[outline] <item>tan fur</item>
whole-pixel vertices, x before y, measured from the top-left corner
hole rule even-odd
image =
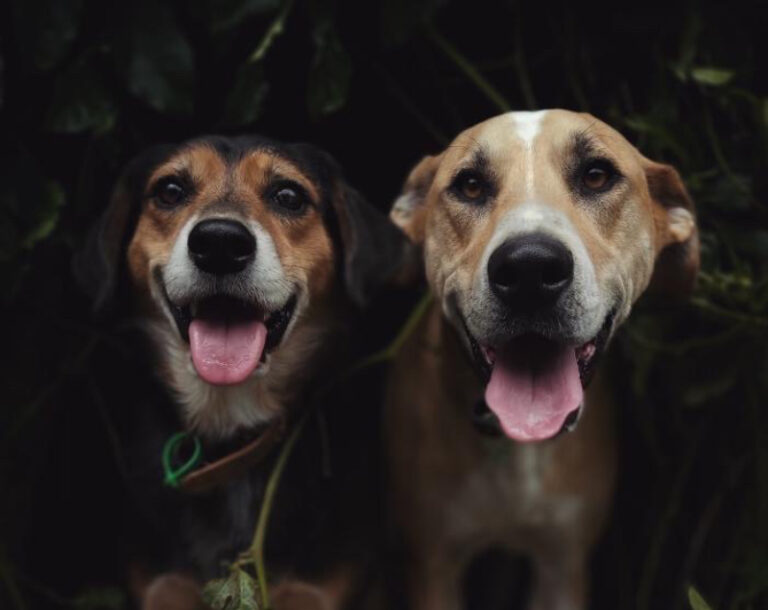
[[[463,132],[442,154],[422,160],[413,170],[390,216],[423,249],[425,272],[436,302],[396,358],[387,394],[385,433],[391,473],[392,516],[406,549],[409,601],[413,610],[448,610],[460,608],[462,576],[471,560],[482,551],[499,547],[528,554],[533,561],[535,580],[531,609],[558,610],[586,608],[588,556],[602,529],[610,507],[615,471],[615,447],[611,394],[606,379],[599,372],[586,392],[584,413],[575,432],[533,445],[482,437],[471,424],[468,412],[484,392],[454,325],[446,319],[448,294],[457,294],[459,301],[472,290],[477,274],[486,272],[481,259],[495,229],[507,213],[528,202],[539,202],[565,215],[584,245],[600,288],[621,295],[617,324],[628,315],[632,304],[649,284],[657,257],[671,247],[685,247],[689,265],[673,270],[680,282],[690,277],[697,257],[692,207],[675,170],[644,159],[618,132],[591,116],[558,110],[543,114],[535,140],[530,144],[515,131],[510,114],[496,117]],[[570,141],[577,132],[589,133],[597,148],[615,162],[625,178],[595,206],[577,199],[564,175]],[[454,174],[469,163],[480,146],[500,185],[492,207],[478,211],[446,194]]]

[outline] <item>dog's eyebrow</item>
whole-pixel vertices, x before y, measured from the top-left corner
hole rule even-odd
[[[573,153],[577,158],[584,159],[594,155],[598,150],[598,146],[593,137],[586,133],[587,129],[574,134],[571,139],[571,149]]]
[[[484,148],[479,147],[474,150],[466,161],[459,164],[458,171],[466,169],[472,169],[482,173],[488,173],[490,170],[490,162],[489,157]]]

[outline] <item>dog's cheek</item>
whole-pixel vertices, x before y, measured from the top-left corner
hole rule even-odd
[[[308,222],[292,224],[286,227],[275,227],[272,233],[278,255],[288,280],[292,283],[302,285],[309,293],[311,301],[324,298],[330,291],[335,279],[335,267],[333,247],[330,237],[322,225],[315,219],[307,219]]]
[[[129,276],[132,284],[142,298],[149,298],[151,294],[151,286],[153,279],[151,275],[151,269],[162,261],[167,260],[169,247],[168,242],[168,236],[158,234],[154,229],[154,223],[149,222],[145,215],[141,217],[127,250],[127,264]]]

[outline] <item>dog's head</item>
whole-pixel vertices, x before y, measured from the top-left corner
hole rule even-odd
[[[698,243],[692,203],[675,169],[646,159],[615,130],[591,116],[562,110],[515,112],[495,117],[463,132],[442,154],[424,159],[413,169],[390,216],[423,249],[427,278],[444,311],[463,338],[477,366],[487,380],[485,401],[509,437],[526,441],[549,438],[576,424],[582,404],[583,388],[601,351],[617,326],[627,317],[634,302],[651,282],[661,290],[684,292],[692,287],[698,266]]]
[[[256,137],[205,137],[176,146],[155,148],[135,159],[123,173],[102,221],[80,261],[90,263],[88,275],[99,305],[106,303],[117,288],[119,269],[125,262],[133,294],[138,294],[141,311],[150,322],[150,334],[159,350],[166,379],[177,394],[190,421],[203,435],[226,436],[238,428],[263,422],[280,410],[283,400],[307,382],[309,362],[328,327],[340,287],[352,301],[360,303],[395,269],[405,239],[383,214],[378,213],[345,183],[336,164],[328,155],[306,144],[287,145]]]

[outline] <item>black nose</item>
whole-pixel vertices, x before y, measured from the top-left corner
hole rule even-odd
[[[494,294],[508,306],[516,310],[529,311],[536,308],[552,305],[570,284],[573,278],[573,258],[571,252],[559,241],[544,234],[535,233],[514,238],[504,243],[495,250],[489,259],[487,267],[489,282]]]
[[[235,273],[242,271],[254,256],[256,249],[256,242],[254,237],[244,225],[237,221],[221,219],[212,219],[199,222],[191,231],[188,238],[188,247],[189,253],[196,266],[202,271],[217,275],[223,275]]]

